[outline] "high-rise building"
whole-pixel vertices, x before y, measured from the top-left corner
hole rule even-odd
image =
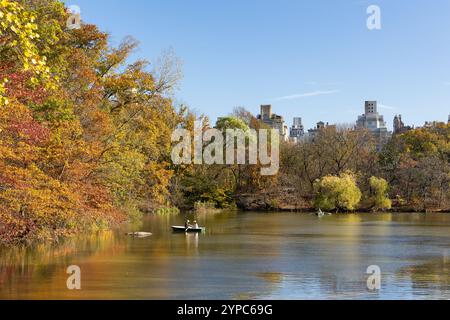
[[[270,121],[272,118],[272,106],[270,105],[261,105],[261,110],[260,119],[263,121]]]
[[[393,133],[396,134],[401,134],[413,129],[411,126],[405,126],[405,125],[402,120],[402,116],[400,115],[395,115],[393,123],[393,127],[394,129]]]
[[[390,137],[383,115],[379,115],[377,108],[377,101],[365,101],[365,113],[358,117],[356,124],[356,129],[362,129],[364,128],[371,132],[375,138],[378,151],[387,142]]]
[[[308,130],[308,139],[312,139],[316,138],[319,133],[324,131],[325,129],[330,130],[336,130],[336,125],[329,125],[329,123],[324,123],[323,121],[319,121],[316,125],[316,127]]]
[[[305,133],[304,131],[304,127],[302,123],[302,118],[298,117],[295,117],[293,121],[293,125],[290,130],[290,138],[293,142],[297,142],[303,137]]]
[[[303,127],[302,122],[302,118],[298,117],[294,117],[293,122],[293,127],[298,128]]]
[[[377,101],[365,101],[365,113],[358,117],[357,124],[357,128],[365,128],[371,131],[381,131],[385,129],[387,130],[386,124],[383,116],[378,113],[377,108]]]
[[[279,131],[281,140],[286,141],[288,138],[288,133],[287,135],[288,128],[285,124],[284,118],[283,117],[276,114],[272,113],[272,106],[270,105],[261,105],[261,111],[260,115],[257,116],[257,120],[258,119],[271,128]]]
[[[401,115],[395,115],[393,123],[394,133],[395,134],[396,134],[400,133],[403,129],[404,128],[404,124],[402,120]]]

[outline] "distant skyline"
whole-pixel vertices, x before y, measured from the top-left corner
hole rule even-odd
[[[384,115],[391,131],[394,114],[402,114],[405,124],[420,126],[426,121],[446,121],[450,112],[450,0],[418,1],[399,0],[357,1],[312,0],[308,1],[229,0],[225,1],[191,0],[138,1],[100,0],[72,0],[65,3],[80,6],[83,21],[96,24],[111,35],[112,44],[117,45],[127,34],[135,37],[142,44],[132,58],[144,58],[153,61],[167,48],[172,48],[183,62],[184,79],[175,95],[176,102],[185,104],[215,121],[217,117],[228,114],[237,106],[243,106],[256,115],[261,104],[272,104],[274,112],[283,116],[290,127],[294,117],[301,117],[306,128],[314,127],[316,122],[345,123],[355,122],[358,116],[364,112],[364,100],[378,100],[379,112]],[[366,10],[369,5],[378,5],[381,9],[382,29],[369,31],[366,26],[367,15]]]

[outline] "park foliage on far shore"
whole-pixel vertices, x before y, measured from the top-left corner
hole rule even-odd
[[[280,151],[280,170],[275,176],[261,176],[261,165],[174,165],[171,160],[171,133],[178,128],[193,130],[195,120],[200,118],[204,129],[214,126],[219,129],[233,128],[258,130],[266,126],[244,108],[238,108],[212,125],[207,117],[193,113],[187,106],[175,104],[172,98],[181,78],[180,62],[171,50],[166,51],[156,61],[130,60],[139,43],[129,36],[118,46],[110,45],[110,36],[91,24],[81,24],[80,29],[68,29],[67,24],[69,14],[61,0],[0,0],[0,244],[10,245],[38,241],[53,241],[82,232],[112,228],[131,219],[139,218],[143,212],[175,213],[180,209],[227,209],[242,204],[243,194],[263,198],[254,208],[279,209],[283,207],[304,208],[314,207],[341,212],[368,209],[373,211],[406,208],[417,210],[448,210],[450,206],[450,126],[445,122],[395,135],[379,152],[369,132],[336,127],[323,129],[314,139],[306,139],[296,143],[282,143]]]

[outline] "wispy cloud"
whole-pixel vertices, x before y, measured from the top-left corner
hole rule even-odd
[[[335,86],[343,84],[340,82],[325,82],[311,81],[307,81],[309,82],[304,82],[304,85],[315,86]]]
[[[305,93],[289,95],[280,97],[273,99],[275,101],[292,100],[301,98],[318,96],[325,95],[333,94],[338,93],[341,91],[339,90],[316,90],[318,91],[314,91]]]

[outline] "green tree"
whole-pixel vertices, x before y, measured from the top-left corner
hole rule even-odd
[[[228,116],[230,117],[225,117],[219,118],[217,122],[216,123],[216,128],[220,130],[233,129],[239,129],[245,132],[247,132],[249,129],[248,125],[241,119],[238,118],[233,116]]]
[[[389,187],[388,183],[385,179],[372,176],[369,181],[371,192],[371,201],[373,204],[373,209],[378,210],[387,210],[391,208],[393,202],[389,199],[388,192],[388,187]]]
[[[350,211],[355,210],[361,199],[361,192],[356,184],[356,180],[354,176],[351,172],[346,172],[338,176],[327,175],[315,183],[315,189],[316,193],[315,204],[316,208],[320,208],[326,210],[333,210],[340,211],[338,210]]]

